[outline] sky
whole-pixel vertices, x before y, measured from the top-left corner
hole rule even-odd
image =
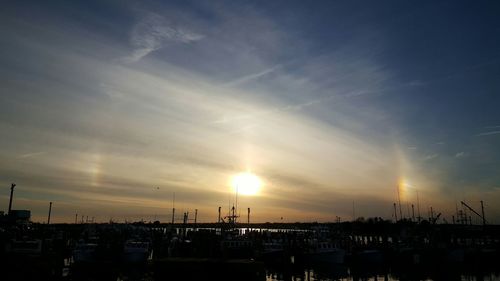
[[[143,1],[6,1],[0,11],[0,210],[7,210],[11,183],[16,183],[13,209],[31,209],[33,221],[46,222],[49,202],[53,202],[52,222],[74,222],[75,214],[101,221],[169,221],[174,205],[180,222],[183,212],[198,213],[198,221],[215,222],[219,205],[225,215],[237,198],[231,179],[240,172],[252,172],[263,183],[257,195],[238,195],[238,208],[243,217],[250,207],[252,222],[336,221],[364,217],[394,218],[393,202],[401,201],[403,216],[411,216],[411,205],[426,218],[431,207],[450,223],[461,200],[479,211],[482,199],[489,223],[500,223],[500,4],[495,1]]]

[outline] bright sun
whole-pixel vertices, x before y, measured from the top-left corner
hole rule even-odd
[[[249,172],[244,172],[233,176],[232,181],[232,186],[236,191],[238,194],[247,195],[255,195],[259,192],[261,185],[261,180],[255,175]]]

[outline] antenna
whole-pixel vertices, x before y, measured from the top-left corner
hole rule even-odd
[[[415,221],[415,215],[414,206],[415,205],[411,204],[412,212],[412,220]]]
[[[402,211],[400,198],[399,185],[397,185],[397,193],[398,199],[399,209],[400,215],[400,219],[403,219],[403,215]]]
[[[410,215],[410,208],[408,200],[406,203],[407,207],[407,215],[410,219],[411,216]]]
[[[487,224],[484,216],[484,208],[483,201],[481,201],[481,203],[482,215],[477,212],[471,207],[463,201],[461,201],[462,206],[463,206],[467,207],[470,211],[477,215],[478,217],[482,219],[483,225]],[[472,225],[472,220],[470,215],[469,218],[470,222]]]
[[[418,217],[418,221],[419,223],[421,219],[420,208],[419,199],[419,195],[418,190],[416,190],[417,196],[417,209]]]
[[[480,202],[481,203],[482,217],[483,221],[483,225],[486,225],[486,221],[485,217],[484,206],[482,199]]]
[[[396,203],[393,204],[394,210],[395,221],[397,222],[398,220],[397,214]]]
[[[175,192],[173,192],[172,210],[172,226],[175,222]]]
[[[238,215],[238,184],[236,184],[236,192],[235,196],[236,196],[235,202],[236,206],[236,216]],[[235,216],[234,219],[235,224],[236,222],[236,218]]]

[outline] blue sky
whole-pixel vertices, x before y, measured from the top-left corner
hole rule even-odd
[[[381,1],[265,1],[251,2],[229,1],[51,1],[8,2],[0,13],[0,75],[1,82],[0,108],[1,156],[0,178],[5,188],[0,193],[2,210],[7,208],[10,182],[17,182],[15,208],[32,209],[35,220],[44,221],[48,201],[54,201],[55,221],[71,221],[76,212],[103,220],[168,219],[174,191],[178,208],[185,211],[199,209],[201,220],[211,221],[216,217],[217,207],[232,204],[231,176],[243,171],[252,171],[264,182],[260,194],[241,198],[241,208],[252,207],[255,220],[328,221],[338,216],[351,220],[354,201],[357,216],[390,218],[399,185],[404,204],[416,204],[416,192],[420,194],[422,211],[433,205],[450,221],[457,201],[463,200],[476,207],[484,199],[488,218],[499,220],[500,180],[500,34],[499,5],[493,1],[425,1],[421,2]]]

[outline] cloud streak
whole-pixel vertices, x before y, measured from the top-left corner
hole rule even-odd
[[[500,134],[500,131],[488,131],[490,132],[485,132],[474,135],[478,137],[483,136],[488,136],[493,135]]]
[[[29,158],[34,157],[45,154],[47,152],[41,151],[40,152],[36,152],[23,154],[18,157],[20,158]]]
[[[281,66],[278,65],[273,66],[273,67],[263,70],[259,72],[247,75],[244,76],[224,84],[222,85],[230,87],[239,85],[244,84],[253,80],[257,79],[275,71]]]

